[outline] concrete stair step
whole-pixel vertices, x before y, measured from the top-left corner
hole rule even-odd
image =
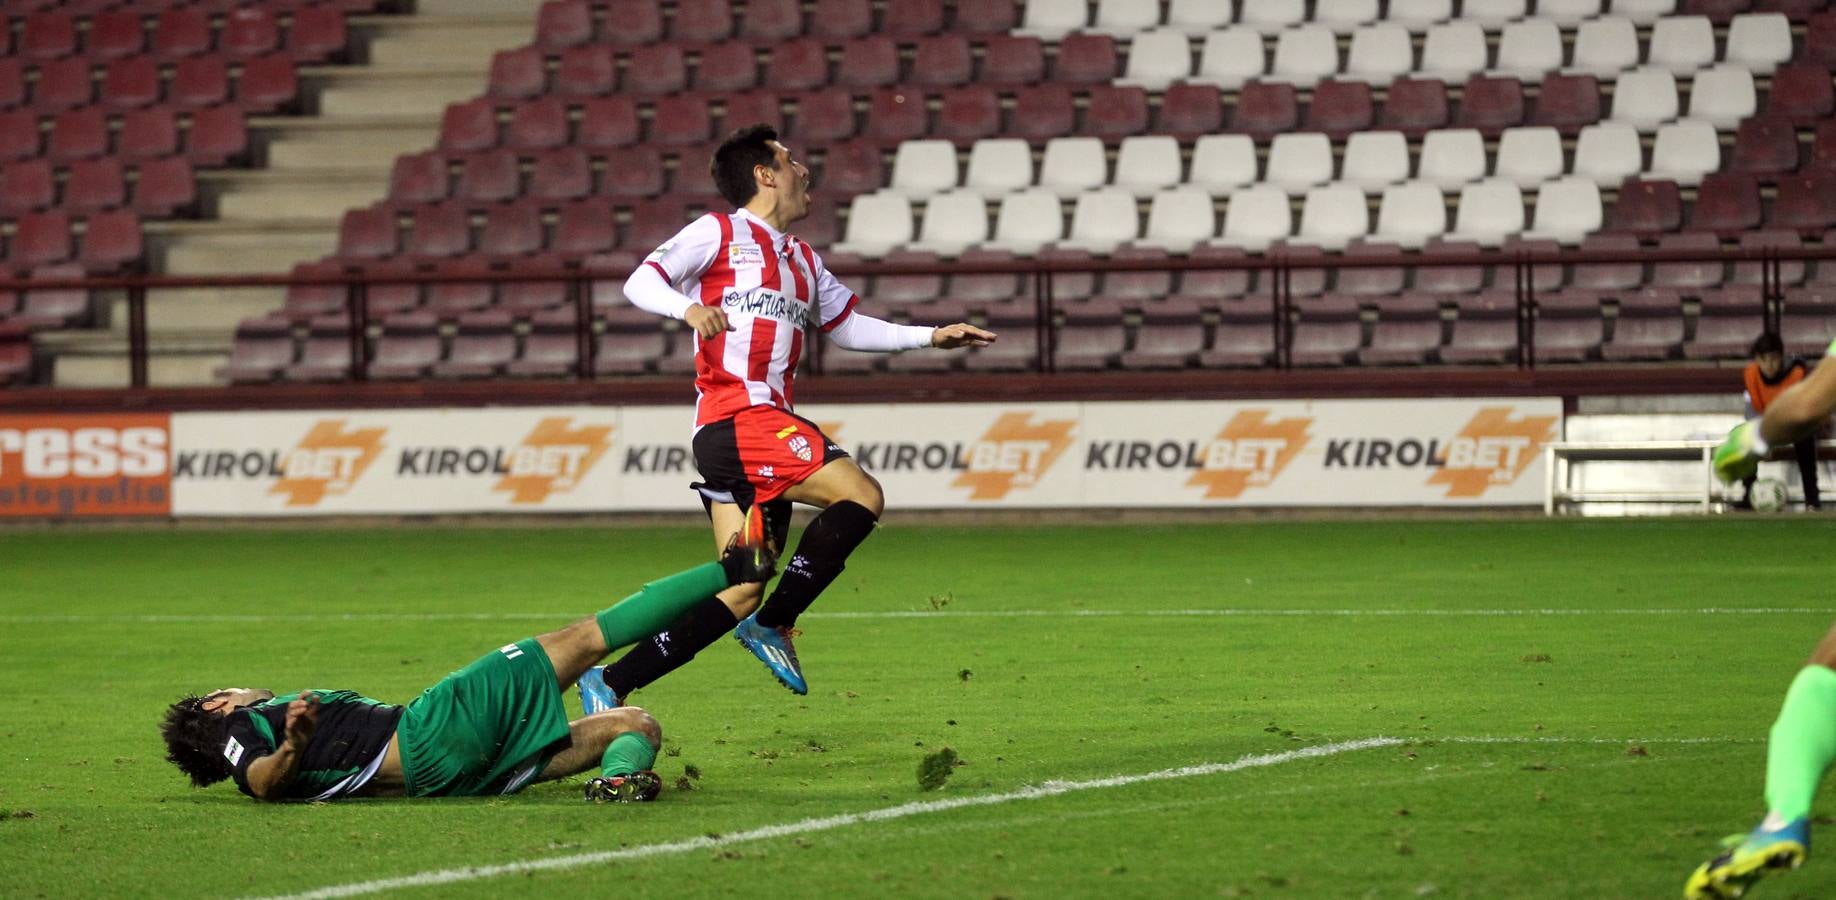
[[[183,336],[203,332],[216,333],[233,332],[236,324],[245,319],[259,317],[280,309],[284,302],[285,289],[276,287],[253,288],[192,288],[149,291],[147,314],[148,334],[155,338]],[[110,303],[108,309],[108,334],[124,339],[127,332],[128,312],[126,298],[119,298]]]
[[[497,52],[530,44],[534,37],[534,16],[511,17],[495,16],[466,17],[418,16],[366,21],[362,29],[368,36],[368,59],[371,65],[399,68],[439,68],[465,64],[484,71]]]
[[[303,79],[316,93],[318,111],[320,115],[354,118],[392,118],[410,114],[438,116],[449,104],[470,99],[483,93],[487,83],[483,66],[475,71],[457,71],[447,68],[426,71],[406,70],[379,71],[357,68],[320,69]]]
[[[349,208],[366,206],[382,198],[387,193],[389,170],[379,167],[349,168],[296,171],[228,172],[205,180],[216,199],[215,207],[218,220],[254,223],[308,219],[336,220]]]
[[[163,273],[175,275],[186,274],[285,273],[297,262],[315,260],[333,251],[337,242],[336,222],[285,230],[263,229],[250,230],[246,223],[210,223],[222,226],[224,231],[169,231],[156,237],[163,251]]]
[[[126,336],[98,330],[69,331],[40,333],[34,336],[35,344],[50,357],[53,384],[59,387],[125,387],[131,382]],[[226,362],[233,342],[233,332],[220,329],[203,329],[169,334],[149,334],[148,381],[154,386],[203,385],[218,383],[213,372]]]
[[[269,169],[277,171],[341,170],[353,167],[390,167],[398,156],[431,148],[437,143],[438,127],[436,118],[425,126],[313,131],[292,131],[272,137],[268,142],[267,158]]]

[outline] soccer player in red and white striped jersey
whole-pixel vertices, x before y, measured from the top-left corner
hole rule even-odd
[[[693,449],[703,481],[696,484],[710,516],[718,551],[740,530],[745,511],[758,503],[777,547],[784,546],[792,501],[824,509],[807,526],[770,599],[760,605],[763,585],[739,585],[687,612],[668,630],[605,669],[604,682],[619,699],[675,669],[730,630],[796,694],[808,691],[790,638],[795,620],[840,573],[848,556],[873,529],[884,507],[881,486],[813,423],[792,413],[793,377],[810,325],[845,350],[882,351],[987,346],[996,335],[965,323],[936,327],[902,326],[860,313],[857,296],[827,271],[815,249],[786,230],[809,212],[810,175],[765,125],[737,130],[720,145],[710,167],[716,186],[736,211],[703,215],[653,252],[625,283],[625,295],[639,308],[686,321],[695,334],[697,403]]]

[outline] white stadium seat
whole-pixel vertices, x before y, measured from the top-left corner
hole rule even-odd
[[[1676,79],[1671,72],[1661,68],[1643,67],[1621,74],[1614,91],[1610,119],[1632,125],[1642,132],[1655,132],[1658,124],[1678,118],[1679,106]]]
[[[1166,19],[1167,27],[1182,31],[1190,36],[1197,36],[1230,25],[1233,15],[1232,4],[1215,0],[1171,0]]]
[[[1564,28],[1571,28],[1602,14],[1602,0],[1538,0],[1535,14],[1538,18],[1550,21]]]
[[[1639,132],[1627,123],[1609,121],[1583,127],[1577,138],[1572,174],[1587,178],[1602,186],[1616,186],[1626,178],[1643,170],[1643,154]]]
[[[1524,230],[1524,210],[1522,194],[1516,185],[1504,179],[1489,179],[1465,185],[1460,192],[1452,236],[1459,239],[1471,240],[1485,247],[1497,247],[1507,238]]]
[[[1420,248],[1428,240],[1444,234],[1446,229],[1446,208],[1444,194],[1435,186],[1421,182],[1406,182],[1385,188],[1380,201],[1377,226],[1372,239],[1390,242],[1406,248]]]
[[[1124,37],[1155,27],[1159,21],[1159,11],[1157,3],[1143,3],[1138,0],[1098,0],[1094,22],[1086,31]]]
[[[902,194],[882,191],[855,197],[852,202],[843,241],[833,246],[834,251],[872,258],[882,256],[894,249],[910,242],[913,237],[913,219],[911,202]]]
[[[1139,32],[1133,36],[1124,75],[1117,83],[1127,85],[1138,85],[1150,91],[1161,91],[1173,83],[1190,77],[1193,63],[1189,37],[1184,33],[1170,28]]]
[[[1715,62],[1715,41],[1712,24],[1707,16],[1668,16],[1660,19],[1653,25],[1648,47],[1647,66],[1665,69],[1675,75],[1686,75]]]
[[[1385,21],[1403,25],[1415,32],[1422,32],[1435,23],[1449,20],[1453,14],[1453,0],[1390,0]]]
[[[963,186],[991,198],[1031,186],[1034,181],[1032,154],[1030,146],[1023,138],[984,138],[972,143]]]
[[[1198,69],[1193,80],[1216,85],[1226,90],[1239,90],[1246,81],[1261,77],[1265,70],[1265,50],[1261,35],[1252,29],[1240,28],[1229,28],[1208,33],[1202,45]]]
[[[1223,227],[1217,243],[1259,252],[1266,249],[1274,241],[1287,239],[1292,229],[1292,214],[1287,193],[1278,187],[1266,184],[1257,184],[1230,194]]]
[[[1242,5],[1238,22],[1242,26],[1252,28],[1266,35],[1272,35],[1284,29],[1305,22],[1306,0],[1253,0]]]
[[[1360,131],[1352,134],[1345,145],[1339,180],[1359,186],[1363,190],[1374,193],[1391,184],[1406,180],[1409,176],[1410,156],[1407,140],[1399,131]]]
[[[1559,69],[1563,63],[1564,51],[1561,31],[1553,21],[1541,18],[1512,22],[1505,25],[1501,33],[1496,62],[1492,69],[1497,73],[1532,81],[1540,79],[1545,73]]]
[[[1623,16],[1642,26],[1650,25],[1662,17],[1672,14],[1676,7],[1677,0],[1611,0],[1610,12],[1615,15]]]
[[[1603,208],[1598,184],[1586,177],[1570,176],[1544,183],[1537,192],[1533,226],[1525,238],[1555,240],[1564,245],[1578,245],[1589,234],[1599,230],[1603,223]]]
[[[1134,241],[1140,234],[1139,213],[1134,195],[1118,188],[1103,188],[1081,194],[1076,199],[1069,236],[1059,245],[1094,253],[1107,254],[1122,244]]]
[[[1639,61],[1639,48],[1636,27],[1630,19],[1618,16],[1610,16],[1584,21],[1576,31],[1570,71],[1593,75],[1604,80],[1616,78],[1619,72],[1636,67]]]
[[[1292,132],[1277,135],[1270,143],[1267,160],[1267,167],[1263,181],[1298,196],[1313,187],[1331,181],[1333,177],[1333,155],[1331,142],[1325,134],[1309,132]]]
[[[1338,69],[1338,54],[1336,37],[1330,29],[1316,24],[1282,30],[1277,37],[1273,61],[1265,81],[1293,83],[1300,88],[1310,88],[1323,78],[1332,76]]]
[[[1332,2],[1316,2],[1312,21],[1327,27],[1340,34],[1350,33],[1355,29],[1377,20],[1379,11],[1379,0],[1332,0]]]
[[[1188,185],[1163,190],[1153,194],[1145,234],[1136,244],[1179,253],[1189,252],[1196,244],[1209,240],[1215,235],[1217,226],[1213,199],[1207,191]]]
[[[1660,126],[1656,134],[1649,174],[1655,177],[1671,179],[1682,185],[1695,185],[1701,182],[1703,175],[1721,168],[1721,150],[1717,132],[1713,124],[1699,119],[1685,119]]]
[[[983,247],[987,249],[1001,250],[1020,255],[1032,255],[1042,247],[1060,240],[1063,235],[1064,222],[1060,200],[1056,193],[1045,189],[1035,188],[1009,194],[1002,198],[997,214],[994,235]]]
[[[1528,0],[1464,0],[1461,12],[1461,19],[1472,22],[1489,29],[1496,29],[1513,20],[1524,18],[1528,13]]]
[[[1752,71],[1738,64],[1724,63],[1696,73],[1691,86],[1688,118],[1706,120],[1718,128],[1732,131],[1743,120],[1755,114],[1757,110],[1757,93]]]
[[[1483,137],[1478,130],[1471,129],[1443,129],[1429,132],[1424,136],[1419,157],[1416,179],[1433,184],[1444,190],[1455,189],[1466,183],[1484,178],[1486,170],[1486,157]]]
[[[1119,146],[1113,185],[1130,191],[1138,197],[1146,197],[1164,188],[1175,186],[1181,182],[1182,166],[1178,142],[1170,135],[1135,135],[1123,139]]]
[[[1086,136],[1052,138],[1046,143],[1038,181],[1040,187],[1055,191],[1061,197],[1070,197],[1108,183],[1105,147],[1099,138]]]
[[[1769,74],[1781,63],[1791,59],[1793,47],[1790,23],[1784,13],[1752,13],[1737,15],[1730,21],[1724,57],[1725,62],[1743,66],[1758,74]]]
[[[1255,144],[1249,136],[1240,134],[1209,134],[1200,137],[1194,144],[1187,182],[1204,189],[1214,196],[1226,194],[1240,187],[1254,183],[1258,178],[1259,170]]]
[[[1350,240],[1363,238],[1369,231],[1369,216],[1364,192],[1353,184],[1335,183],[1314,188],[1308,191],[1303,202],[1298,239],[1333,251],[1342,250]]]
[[[1088,24],[1088,11],[1085,0],[1026,0],[1025,6],[1020,25],[1015,33],[1039,37],[1044,40],[1056,40],[1074,31],[1083,30]]]
[[[1489,62],[1485,32],[1477,23],[1461,20],[1434,25],[1428,31],[1424,42],[1419,77],[1432,78],[1449,83],[1461,83],[1474,73],[1484,70]]]
[[[956,185],[956,155],[954,145],[948,140],[909,140],[900,143],[895,152],[890,183],[891,190],[915,199],[953,189]]]
[[[988,217],[987,200],[980,193],[962,190],[932,196],[927,202],[917,242],[907,246],[911,250],[933,253],[943,256],[955,256],[968,248],[986,241],[988,237]]]
[[[1526,126],[1507,129],[1501,134],[1493,170],[1494,176],[1510,180],[1521,188],[1531,188],[1545,181],[1560,177],[1564,171],[1564,156],[1560,133],[1553,127]]]
[[[1403,25],[1388,22],[1361,27],[1352,34],[1347,60],[1342,77],[1348,80],[1356,80],[1378,85],[1386,85],[1395,78],[1413,71],[1413,49],[1411,34]]]

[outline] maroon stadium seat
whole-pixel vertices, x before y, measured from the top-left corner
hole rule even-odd
[[[1038,38],[1029,36],[995,35],[988,39],[982,61],[978,81],[985,84],[1006,85],[1034,84],[1045,79],[1045,60],[1043,44]]]
[[[1836,295],[1827,284],[1813,284],[1806,287],[1786,290],[1780,328],[1788,353],[1796,355],[1817,355],[1822,353],[1832,337],[1836,337]]]
[[[1051,70],[1053,81],[1098,84],[1107,84],[1121,74],[1114,39],[1104,34],[1073,33],[1065,36],[1059,43],[1059,51]]]
[[[1148,306],[1142,310],[1140,326],[1136,330],[1132,348],[1120,355],[1119,362],[1123,369],[1177,369],[1192,365],[1205,345],[1205,327],[1198,304],[1187,300],[1174,300]]]
[[[216,376],[232,383],[263,383],[272,381],[280,370],[292,364],[294,351],[291,327],[285,319],[264,317],[244,320],[237,325],[231,353],[225,365],[215,371]]]
[[[515,358],[516,340],[510,315],[502,310],[481,310],[467,313],[460,317],[456,333],[447,358],[431,367],[432,375],[441,378],[484,378],[499,374]]]
[[[195,208],[197,203],[197,188],[194,170],[189,160],[179,156],[143,161],[137,168],[138,176],[135,185],[132,208],[140,216],[153,218],[166,218]]]
[[[1275,135],[1295,130],[1299,125],[1298,104],[1295,87],[1291,84],[1263,82],[1252,80],[1244,85],[1238,95],[1238,103],[1229,127],[1229,131],[1248,134],[1260,141],[1271,140]]]
[[[1700,15],[1709,17],[1715,24],[1726,25],[1734,16],[1748,11],[1752,5],[1752,0],[1680,0],[1677,12],[1684,15]]]
[[[417,260],[427,262],[463,254],[470,249],[471,242],[468,212],[463,206],[450,203],[416,207],[404,251]]]
[[[78,289],[57,288],[29,290],[23,293],[18,311],[9,320],[12,324],[31,330],[90,326],[94,315],[89,291]],[[36,267],[28,275],[33,280],[78,279],[87,274],[81,265],[59,264]]]
[[[1719,172],[1707,174],[1698,188],[1697,199],[1689,214],[1689,226],[1692,230],[1710,232],[1730,237],[1760,227],[1762,208],[1759,184],[1752,175],[1740,172]]]
[[[1163,94],[1155,131],[1171,134],[1183,141],[1195,140],[1199,136],[1222,131],[1224,120],[1222,94],[1214,85],[1180,83],[1169,86]]]
[[[1686,296],[1698,296],[1703,289],[1719,287],[1725,279],[1725,263],[1715,260],[1657,262],[1653,264],[1650,283],[1653,287],[1677,290]],[[1710,254],[1718,252],[1722,245],[1715,234],[1703,230],[1662,235],[1657,249],[1668,251],[1700,251]]]
[[[1795,249],[1804,245],[1798,232],[1779,229],[1764,229],[1740,235],[1739,246],[1743,249],[1778,248],[1785,249]],[[1728,285],[1759,285],[1763,281],[1761,264],[1757,262],[1737,262],[1733,266],[1728,279]],[[1805,282],[1806,266],[1803,261],[1781,261],[1779,268],[1779,276],[1782,286],[1796,286]]]
[[[886,6],[880,27],[881,31],[907,39],[918,36],[933,34],[943,29],[945,18],[944,3],[940,0],[903,0]]]
[[[660,149],[648,143],[609,150],[606,155],[606,166],[602,177],[601,192],[618,197],[640,197],[657,195],[665,189],[665,170]]]
[[[965,34],[997,34],[1011,31],[1018,26],[1018,11],[1013,3],[958,3],[955,10],[954,30]]]
[[[54,162],[63,163],[100,156],[108,152],[109,132],[105,113],[97,106],[62,112],[55,117],[47,149],[47,156]]]
[[[1785,14],[1792,23],[1801,23],[1807,21],[1811,16],[1825,9],[1828,5],[1828,0],[1755,0],[1752,7],[1753,12],[1779,12]]]
[[[845,195],[871,193],[886,185],[887,175],[879,143],[868,140],[853,140],[830,146],[825,155],[818,180],[825,191],[832,191]]]
[[[1619,297],[1618,314],[1610,338],[1601,348],[1602,357],[1608,361],[1664,360],[1672,357],[1681,345],[1685,334],[1685,325],[1681,298],[1674,291],[1654,288]]]
[[[613,0],[606,4],[605,22],[617,24],[605,30],[602,39],[615,44],[640,45],[655,42],[663,37],[664,30],[663,25],[662,6],[650,0]]]
[[[1810,17],[1799,58],[1803,62],[1820,66],[1826,69],[1836,69],[1836,12],[1822,12]]]
[[[116,136],[116,153],[129,162],[172,155],[179,151],[177,118],[170,107],[155,107],[150,109],[136,110],[123,114],[121,127]]]
[[[1126,309],[1140,309],[1157,301],[1171,293],[1173,288],[1173,272],[1149,269],[1133,271],[1115,270],[1104,274],[1098,293],[1099,297],[1119,303]],[[1117,261],[1166,259],[1166,251],[1159,248],[1130,246],[1124,245],[1110,254],[1110,259]]]
[[[1635,259],[1633,261],[1604,263],[1578,263],[1574,265],[1570,286],[1575,290],[1597,296],[1604,293],[1614,296],[1637,288],[1645,282],[1645,265]],[[1636,256],[1640,246],[1636,236],[1629,234],[1603,234],[1585,236],[1579,248],[1583,252],[1592,251],[1622,253]]]
[[[1505,129],[1521,124],[1524,120],[1524,97],[1521,83],[1516,77],[1475,75],[1465,82],[1458,112],[1454,121],[1454,126],[1477,129],[1488,137],[1496,137]]]
[[[778,95],[771,92],[753,92],[728,96],[722,118],[721,133],[725,134],[743,127],[760,123],[772,126],[780,131],[781,136],[790,136],[784,127],[783,105]]]
[[[870,100],[863,135],[888,143],[892,143],[924,137],[927,130],[925,100],[922,94],[897,88],[884,88],[874,92]]]
[[[36,157],[40,154],[42,139],[36,116],[28,110],[0,111],[0,164]]]
[[[46,210],[56,202],[55,178],[52,163],[43,159],[27,159],[0,166],[0,217],[13,218],[25,213]]]
[[[558,216],[551,245],[553,251],[564,258],[575,259],[612,249],[616,242],[616,230],[611,208],[602,200],[588,200],[563,207]]]
[[[1148,98],[1144,89],[1138,86],[1120,86],[1101,84],[1090,87],[1082,133],[1093,135],[1111,143],[1119,142],[1122,138],[1146,132],[1149,124]]]
[[[368,313],[372,318],[380,318],[399,312],[416,308],[421,304],[422,284],[407,282],[380,283],[369,283],[366,290],[366,305]],[[421,274],[414,260],[399,257],[394,259],[374,260],[365,261],[361,267],[364,274],[373,278],[388,278]]]
[[[1073,135],[1076,112],[1073,95],[1069,88],[1063,85],[1048,83],[1019,88],[1015,94],[1015,103],[1007,131],[1009,136],[1025,138],[1036,143],[1055,137]]]
[[[1505,238],[1500,248],[1501,252],[1510,255],[1530,255],[1542,257],[1558,256],[1561,252],[1561,244],[1554,239],[1540,238],[1527,238],[1520,235],[1513,235]],[[1563,288],[1567,280],[1565,268],[1561,263],[1539,264],[1528,267],[1532,287],[1537,291],[1553,291]],[[1495,286],[1502,287],[1514,278],[1515,266],[1499,266],[1492,279]]]
[[[1401,265],[1378,267],[1348,267],[1339,270],[1334,288],[1336,293],[1359,298],[1369,298],[1399,294],[1405,288],[1407,273]],[[1345,255],[1349,257],[1394,257],[1398,263],[1404,262],[1401,248],[1393,243],[1363,239],[1355,239],[1347,244]]]
[[[808,145],[829,143],[854,136],[856,132],[852,99],[847,93],[838,91],[822,91],[801,95],[798,100],[798,109],[790,132],[798,142]]]
[[[972,80],[974,64],[972,49],[966,36],[954,32],[920,38],[916,46],[910,79],[913,83],[928,86],[953,86],[965,84]]]
[[[137,55],[145,48],[145,33],[139,13],[125,10],[116,10],[98,14],[91,19],[86,39],[85,55],[94,61],[107,61]]]
[[[16,57],[0,57],[0,109],[9,109],[21,106],[26,102],[26,86],[23,61]]]
[[[941,295],[968,303],[971,308],[979,309],[1006,304],[1020,294],[1019,276],[1012,273],[959,273],[948,276],[948,285]],[[956,259],[963,264],[1013,263],[1013,255],[1005,251],[981,250],[967,250]]]
[[[221,52],[232,59],[244,59],[276,51],[280,48],[280,36],[279,23],[274,10],[257,5],[229,10],[224,16],[219,45]]]
[[[146,107],[159,101],[161,86],[158,67],[151,57],[140,56],[114,60],[107,67],[102,86],[101,99],[105,105],[118,110]]]
[[[1086,301],[1096,294],[1097,274],[1092,271],[1054,273],[1050,279],[1053,296],[1058,303],[1074,303]],[[1036,258],[1043,262],[1088,263],[1093,255],[1083,250],[1067,247],[1049,246],[1036,254]],[[1030,308],[1032,303],[1023,304]]]
[[[1795,123],[1808,126],[1830,118],[1836,111],[1836,90],[1833,90],[1830,70],[1822,64],[1786,64],[1774,71],[1764,110],[1767,115],[1783,117]]]
[[[1378,312],[1378,318],[1372,329],[1370,345],[1356,350],[1352,358],[1361,365],[1412,365],[1424,363],[1437,351],[1442,341],[1443,323],[1438,301],[1434,297],[1420,296],[1384,298]]]
[[[1177,290],[1178,296],[1195,299],[1204,304],[1210,304],[1216,300],[1242,297],[1250,290],[1252,272],[1247,269],[1212,269],[1208,270],[1188,270],[1181,274]],[[1247,260],[1250,254],[1240,248],[1209,244],[1202,244],[1192,250],[1190,257],[1193,261],[1221,262]]]
[[[497,306],[520,318],[526,318],[533,314],[567,303],[567,285],[557,281],[528,280],[502,283],[499,287],[500,294]],[[530,273],[538,272],[547,273],[562,266],[561,261],[541,256],[510,260],[510,271]],[[572,315],[571,306],[567,312]]]
[[[675,145],[706,143],[712,136],[712,120],[708,104],[704,98],[686,94],[661,97],[656,101],[648,138],[654,142]]]
[[[1443,127],[1450,121],[1446,86],[1440,80],[1399,77],[1390,84],[1377,124],[1378,129],[1400,131],[1411,138],[1419,138],[1428,131]]]
[[[506,148],[500,148],[466,156],[462,162],[460,176],[454,190],[454,198],[473,203],[492,203],[511,199],[520,195],[520,170],[515,152]]]
[[[573,309],[555,309],[537,312],[530,320],[530,329],[519,356],[506,367],[506,374],[517,377],[563,377],[572,373],[577,366],[578,348]]]
[[[343,11],[331,6],[312,5],[296,7],[293,12],[285,51],[289,57],[301,64],[321,63],[342,57],[349,42],[347,24]]]
[[[80,57],[69,57],[42,63],[38,66],[39,77],[33,92],[32,105],[41,112],[48,113],[58,112],[84,106],[92,102],[94,95],[94,84],[88,59]]]
[[[453,320],[466,313],[491,307],[495,296],[495,284],[487,281],[465,280],[447,280],[429,284],[426,310],[444,320]],[[437,273],[445,278],[460,279],[491,274],[492,268],[487,260],[473,257],[437,261],[436,268]]]
[[[173,7],[167,9],[159,15],[152,37],[152,47],[155,54],[165,59],[170,60],[207,53],[211,48],[211,29],[209,15],[205,10],[195,7]]]
[[[871,7],[868,0],[816,0],[810,22],[810,33],[829,39],[846,39],[866,35],[872,30],[873,24]]]
[[[568,142],[568,114],[566,106],[558,97],[542,97],[515,105],[505,134],[504,146],[520,150],[541,150],[560,146]]]
[[[639,138],[640,122],[636,106],[631,98],[623,95],[587,99],[581,106],[581,115],[578,122],[575,143],[586,148],[595,149],[626,146],[635,143]]]
[[[384,320],[366,375],[373,380],[412,380],[422,378],[431,366],[440,359],[442,347],[437,316],[423,311],[405,311],[390,314]]]
[[[236,104],[250,114],[267,114],[277,112],[294,104],[299,95],[299,85],[294,61],[284,54],[272,54],[248,60],[244,63],[236,85]]]
[[[1790,120],[1776,115],[1749,117],[1737,129],[1729,168],[1735,171],[1752,173],[1763,176],[1774,176],[1796,171],[1799,166],[1800,149],[1795,128]],[[1829,76],[1826,72],[1823,77],[1828,80]]]
[[[1484,266],[1456,266],[1422,266],[1416,269],[1413,288],[1416,292],[1439,295],[1476,293],[1485,287],[1486,273]],[[1425,254],[1439,254],[1450,255],[1482,252],[1482,248],[1478,244],[1468,241],[1431,238],[1425,244],[1423,250]]]
[[[748,3],[739,23],[740,38],[754,42],[775,42],[797,37],[803,33],[803,14],[800,0],[753,0]]]
[[[342,381],[349,377],[352,365],[349,320],[343,313],[314,317],[310,322],[307,337],[298,360],[280,371],[281,380],[296,382],[329,382]]]
[[[535,45],[544,50],[555,51],[592,42],[594,34],[592,8],[586,0],[548,0],[538,10]]]
[[[1526,124],[1553,127],[1567,136],[1575,136],[1583,127],[1601,121],[1600,87],[1596,76],[1587,74],[1565,74],[1552,72],[1543,77],[1534,108]]]
[[[732,4],[727,0],[678,0],[674,17],[670,24],[670,37],[675,41],[689,43],[709,43],[727,39],[733,32]]]
[[[792,91],[809,90],[824,87],[829,83],[829,65],[826,45],[818,38],[801,38],[787,41],[774,47],[768,69],[767,79],[773,90]]]
[[[909,274],[905,275],[882,275],[873,277],[865,290],[865,299],[871,309],[878,311],[890,311],[937,299],[942,295],[943,276],[939,274]],[[896,249],[884,257],[884,262],[897,265],[935,265],[941,260],[935,254]]]
[[[666,195],[642,200],[633,205],[630,224],[624,244],[642,252],[647,248],[655,248],[671,238],[689,221],[682,198]]]
[[[1702,292],[1699,299],[1699,312],[1693,336],[1683,347],[1683,356],[1688,359],[1746,359],[1753,338],[1765,330],[1764,319],[1765,301],[1758,285],[1731,285]]]
[[[348,259],[367,259],[391,256],[397,251],[399,239],[395,214],[392,209],[381,205],[347,210],[341,220],[338,256]]]
[[[116,156],[73,162],[69,168],[61,208],[77,216],[124,206],[127,196],[125,169]]]
[[[174,66],[174,75],[168,87],[168,101],[180,107],[202,107],[219,105],[227,101],[230,93],[228,64],[225,57],[212,55],[181,60]]]
[[[934,130],[936,137],[954,141],[960,146],[965,146],[980,138],[997,136],[1001,127],[1001,112],[999,98],[992,89],[977,85],[966,85],[947,90],[942,96],[937,125]]]
[[[1274,322],[1270,301],[1265,297],[1237,297],[1218,302],[1218,324],[1210,347],[1199,354],[1197,363],[1207,368],[1256,368],[1269,364],[1275,353],[1273,328]]]
[[[241,110],[231,106],[219,106],[196,110],[192,115],[191,124],[186,136],[186,156],[198,167],[218,167],[242,158],[248,152],[249,140],[246,119]]]
[[[1452,296],[1458,311],[1446,346],[1440,348],[1439,357],[1442,362],[1457,364],[1502,364],[1517,360],[1517,302],[1513,291],[1494,289],[1474,294],[1460,294]]]
[[[138,267],[145,255],[142,231],[138,217],[130,210],[112,210],[93,214],[86,219],[84,236],[78,260],[86,271],[92,274],[108,274]]]
[[[652,371],[658,361],[669,354],[669,336],[654,319],[650,321],[633,321],[629,323],[608,323],[607,330],[598,336],[594,356],[594,373],[603,375],[640,374]],[[683,342],[692,348],[692,338],[685,334],[682,338]]]
[[[1604,321],[1598,295],[1588,292],[1538,294],[1533,328],[1534,358],[1537,363],[1576,363],[1589,361],[1598,354],[1604,336]]]
[[[561,52],[555,75],[552,93],[561,96],[601,96],[612,93],[616,84],[616,61],[611,47],[602,43],[569,48]]]
[[[448,165],[445,157],[437,150],[399,156],[393,164],[388,197],[397,206],[411,206],[441,201],[448,197]]]
[[[479,243],[479,252],[495,257],[506,257],[526,255],[539,251],[543,245],[543,232],[539,207],[528,203],[520,203],[493,207],[487,211]]]
[[[627,92],[643,94],[664,94],[682,90],[687,87],[685,58],[681,46],[673,44],[653,44],[639,47],[633,50],[624,78],[622,89]]]
[[[728,93],[749,90],[757,86],[759,81],[759,64],[752,45],[744,42],[732,41],[703,48],[694,78],[694,87],[699,91]]]
[[[1102,370],[1113,366],[1126,348],[1127,336],[1121,306],[1110,301],[1094,300],[1087,303],[1064,308],[1064,323],[1058,328],[1054,342],[1053,362],[1056,369],[1076,371]]]
[[[447,106],[442,117],[438,147],[449,152],[470,152],[496,147],[498,140],[498,128],[496,108],[489,99],[481,97]]]
[[[1336,141],[1343,141],[1355,132],[1369,130],[1374,120],[1374,109],[1370,85],[1360,81],[1343,81],[1328,79],[1315,84],[1302,130],[1323,132]]]
[[[1359,348],[1362,336],[1359,308],[1356,299],[1334,294],[1296,299],[1296,316],[1289,350],[1291,364],[1298,366],[1343,366]]]
[[[545,90],[547,76],[545,60],[540,49],[533,46],[528,46],[509,50],[500,51],[493,56],[487,80],[487,91],[490,96],[501,98],[525,98],[539,95]]]
[[[578,147],[563,147],[547,151],[535,157],[527,195],[539,201],[557,201],[578,199],[590,195],[593,189],[591,162],[585,151]]]
[[[894,84],[899,81],[900,65],[898,47],[890,37],[883,35],[875,35],[854,39],[843,46],[833,82],[836,86],[855,89],[880,87]]]
[[[963,368],[976,371],[1024,371],[1038,368],[1038,351],[1035,341],[1024,339],[1000,342],[971,352],[962,360]],[[1000,333],[1031,336],[1035,321],[1033,308],[1005,308],[990,312],[987,319],[990,329]],[[889,360],[889,368],[906,368],[899,363],[907,364],[933,361],[938,356],[947,356],[951,354],[904,354],[902,359]]]
[[[1676,230],[1681,226],[1682,214],[1680,193],[1676,183],[1668,180],[1650,180],[1635,177],[1627,179],[1619,188],[1617,199],[1606,216],[1605,230],[1629,232],[1648,235]]]
[[[43,61],[63,58],[75,54],[77,49],[77,31],[75,17],[65,12],[46,11],[33,13],[25,19],[17,47],[21,56],[31,61]]]

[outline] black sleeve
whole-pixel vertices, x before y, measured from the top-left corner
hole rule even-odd
[[[260,730],[253,720],[255,714],[247,710],[236,710],[229,715],[226,742],[223,748],[224,757],[230,763],[232,776],[239,789],[246,795],[254,797],[248,782],[248,770],[254,761],[271,754],[276,749],[264,731]]]

